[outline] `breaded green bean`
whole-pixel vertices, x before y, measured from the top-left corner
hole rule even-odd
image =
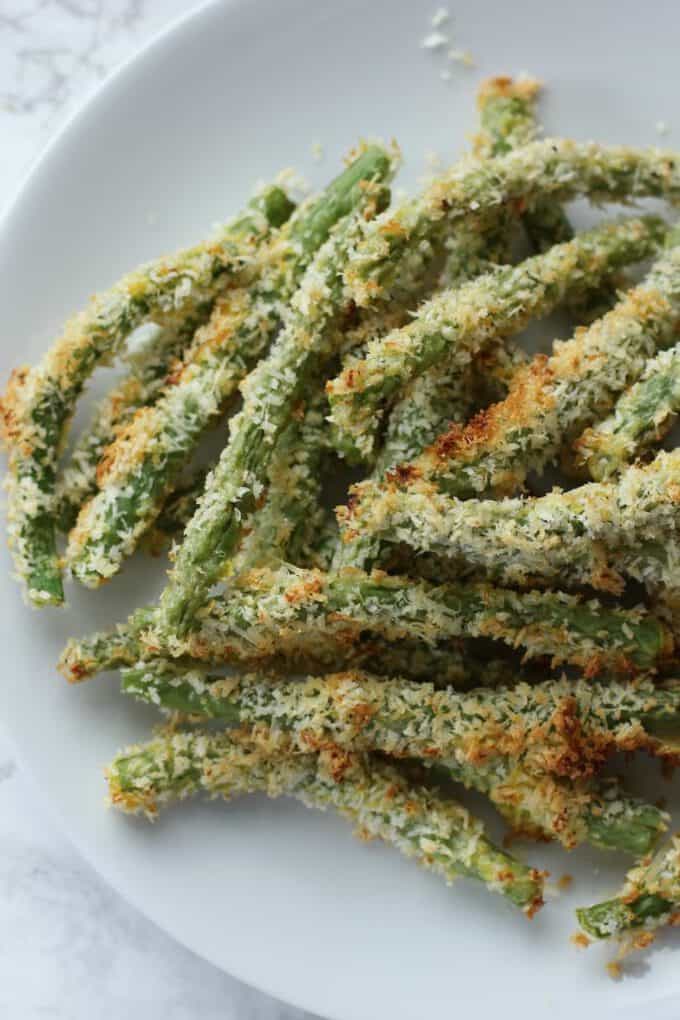
[[[409,384],[390,411],[383,443],[376,457],[371,477],[378,480],[390,469],[417,456],[454,422],[464,423],[474,410],[504,396],[510,377],[528,358],[522,349],[505,340],[495,342],[475,358],[474,363],[462,372],[456,361],[433,365]],[[460,229],[446,240],[446,264],[439,283],[440,288],[449,289],[490,270],[496,264],[510,261],[511,241],[516,218],[500,217],[495,235]],[[536,84],[527,81],[522,103],[501,111],[496,105],[490,122],[476,140],[477,148],[484,147],[484,156],[502,155],[510,149],[534,139],[535,123],[530,97]],[[353,566],[365,569],[378,562],[377,544],[364,537],[353,543],[336,541],[330,562],[334,567]],[[484,105],[485,113],[492,114],[491,106]]]
[[[508,495],[520,489],[529,470],[539,471],[556,458],[561,443],[568,442],[612,407],[617,396],[643,372],[646,361],[657,351],[674,343],[680,322],[680,247],[674,247],[657,262],[641,285],[628,292],[611,312],[567,341],[555,343],[551,357],[538,355],[527,369],[518,371],[506,399],[480,413],[462,429],[453,427],[410,464],[406,472],[435,481],[442,490],[462,498],[486,492]],[[671,240],[678,241],[678,232],[673,230]]]
[[[538,129],[535,108],[535,103],[542,86],[539,80],[521,74],[516,80],[506,74],[482,80],[477,93],[477,104],[480,128],[474,139],[474,154],[482,160],[497,156],[503,156],[536,140]]]
[[[475,689],[464,693],[398,678],[387,679],[356,671],[292,681],[272,681],[271,677],[254,675],[242,677],[210,676],[200,669],[190,670],[166,660],[145,661],[123,671],[123,691],[167,709],[218,719],[232,727],[265,725],[276,734],[280,731],[295,749],[312,750],[329,742],[354,750],[379,750],[393,756],[435,759],[468,767],[506,757],[516,759],[535,774],[552,774],[575,779],[593,776],[613,753],[642,749],[675,761],[680,753],[680,683],[669,679],[657,685],[650,679],[599,682],[563,678],[532,684]]]
[[[350,568],[331,574],[282,566],[279,570],[258,570],[242,576],[224,597],[215,598],[195,629],[181,638],[158,627],[156,618],[143,639],[152,654],[203,658],[205,645],[222,661],[266,661],[277,655],[316,659],[332,655],[334,648],[356,644],[367,630],[388,640],[415,639],[432,644],[461,637],[488,637],[524,651],[526,659],[550,655],[555,664],[572,663],[593,674],[603,670],[632,671],[649,669],[672,654],[673,640],[668,627],[644,610],[608,609],[596,601],[556,592],[518,592],[482,584],[450,584],[438,586],[377,573],[369,574]]]
[[[411,679],[435,680],[439,686],[453,686],[460,689],[511,683],[528,675],[504,659],[493,659],[473,653],[460,641],[427,642],[416,638],[386,639],[375,633],[363,632],[356,640],[348,641],[346,631],[338,628],[324,643],[287,639],[279,648],[274,641],[268,650],[225,641],[223,615],[221,605],[209,606],[201,617],[201,627],[191,638],[192,653],[181,658],[181,664],[189,668],[207,664],[217,666],[234,662],[254,668],[279,669],[287,673],[309,673],[320,670],[335,671],[340,667],[365,669],[380,675],[403,675]],[[135,611],[128,622],[113,629],[69,640],[62,653],[57,667],[70,684],[83,682],[102,672],[132,666],[146,657],[156,657],[160,651],[159,647],[141,640],[153,620],[153,608],[149,607]]]
[[[142,547],[152,555],[160,555],[164,548],[173,541],[180,539],[187,524],[195,512],[198,502],[205,486],[206,477],[209,472],[209,468],[199,468],[177,483],[174,489],[166,499],[160,512],[151,528],[142,537]]]
[[[543,87],[542,82],[522,74],[516,80],[504,75],[484,80],[478,91],[477,101],[480,114],[481,128],[475,138],[475,155],[482,157],[499,156],[535,141],[542,131],[537,119],[536,102]],[[539,199],[520,216],[533,251],[544,252],[554,245],[571,240],[574,235],[573,228],[562,205],[552,198]],[[602,281],[591,290],[567,296],[566,305],[578,324],[588,324],[609,310],[617,302],[619,293],[628,286],[624,273],[616,272]]]
[[[643,259],[657,251],[666,233],[662,220],[647,217],[598,227],[515,266],[501,267],[425,303],[408,326],[370,342],[364,351],[347,359],[341,375],[327,384],[332,420],[346,456],[370,457],[382,409],[408,382],[445,357],[448,364],[464,369],[479,351],[499,337],[519,333],[533,318],[549,314],[571,293],[591,288],[615,267]]]
[[[455,362],[450,366],[446,360],[429,368],[408,385],[390,412],[384,443],[377,457],[374,474],[379,475],[397,463],[414,458],[441,433],[449,423],[466,420],[475,403],[469,394],[471,379],[461,372]],[[501,155],[534,139],[536,127],[532,101],[539,84],[529,79],[519,81],[511,99],[507,94],[500,96],[501,82],[512,84],[510,79],[493,79],[483,84],[479,96],[482,130],[475,138],[475,154],[487,157]],[[517,216],[503,216],[493,237],[471,230],[460,229],[446,240],[446,263],[439,285],[441,289],[449,289],[490,270],[496,264],[509,262],[513,228],[517,223]],[[476,362],[472,373],[482,378],[495,359],[490,357],[486,364]],[[520,348],[515,348],[512,352],[518,368],[520,361]],[[497,86],[498,103],[491,100],[494,82]],[[504,345],[497,344],[495,352],[501,359]],[[355,566],[364,565],[356,559]]]
[[[318,566],[317,541],[327,519],[328,511],[320,506],[321,486],[321,464],[327,445],[325,426],[326,403],[322,388],[314,389],[307,406],[300,405],[297,413],[279,437],[268,472],[267,498],[255,517],[252,528],[232,564],[232,571],[236,573],[254,566],[285,560],[299,566]],[[193,515],[204,488],[207,472],[202,471],[174,491],[166,501],[150,533],[143,540],[153,554],[157,554],[170,539],[180,538],[186,525]]]
[[[385,439],[369,478],[372,483],[384,483],[401,464],[417,457],[446,428],[457,422],[463,424],[475,410],[504,395],[515,373],[528,360],[525,352],[510,341],[493,344],[474,359],[474,363],[462,374],[455,369],[429,370],[411,384],[391,411],[386,430]],[[332,562],[332,568],[354,567],[367,571],[383,563],[380,537],[364,531],[346,529],[341,539],[336,540]],[[362,487],[354,485],[350,491],[357,492]],[[408,573],[412,567],[411,562],[408,568],[397,571]],[[336,514],[342,515],[344,508],[337,507]],[[369,484],[369,491],[373,492],[374,486]]]
[[[337,555],[340,542],[340,533],[334,509],[326,508],[318,527],[314,541],[309,543],[309,550],[310,554],[307,561],[307,565],[326,571],[332,569],[335,556]]]
[[[645,722],[680,721],[680,695],[676,690],[658,694],[651,684],[603,690],[591,683],[556,681],[460,695],[451,690],[436,690],[432,684],[374,678],[364,673],[354,672],[298,681],[274,682],[268,676],[210,677],[203,672],[159,661],[142,663],[123,671],[123,691],[166,710],[219,720],[230,727],[266,728],[268,744],[299,753],[333,745],[355,751],[379,750],[399,758],[414,757],[432,764],[440,760],[437,775],[453,778],[490,796],[514,828],[559,838],[569,848],[586,839],[600,846],[645,854],[665,828],[666,816],[658,809],[626,796],[615,780],[598,786],[584,781],[608,754],[621,747],[631,749],[638,740],[647,748]],[[558,778],[544,778],[553,771]]]
[[[352,568],[330,574],[284,566],[277,570],[261,569],[240,576],[226,595],[212,600],[197,620],[198,626],[181,640],[174,635],[167,639],[147,610],[131,619],[135,639],[143,643],[146,656],[185,656],[195,660],[256,665],[296,661],[306,664],[360,664],[351,658],[356,648],[361,656],[367,637],[374,635],[386,641],[416,641],[432,647],[463,637],[487,637],[523,650],[526,659],[550,656],[555,664],[568,663],[582,667],[590,675],[606,670],[629,672],[649,669],[669,658],[673,649],[673,637],[664,623],[643,610],[608,609],[594,600],[588,601],[558,592],[517,592],[481,584],[434,585],[379,573],[365,574]],[[78,680],[110,665],[107,635],[69,643],[62,659],[62,671]],[[126,640],[126,630],[110,636],[115,656]]]
[[[388,470],[403,461],[411,460],[433,441],[450,422],[465,422],[475,407],[479,405],[475,399],[473,370],[461,372],[458,368],[449,369],[447,365],[443,371],[427,371],[407,387],[389,415],[382,448],[378,451],[372,476],[380,480]]]
[[[369,146],[310,206],[302,206],[262,253],[263,273],[250,289],[233,290],[220,299],[207,326],[199,331],[175,384],[152,407],[144,409],[106,452],[98,477],[99,491],[82,509],[68,542],[67,563],[75,578],[94,588],[116,573],[160,511],[186,461],[206,427],[219,416],[227,400],[268,347],[280,327],[282,311],[296,289],[317,248],[325,242],[336,221],[364,201],[364,184],[389,163],[383,149]]]
[[[410,383],[389,414],[383,446],[377,454],[372,478],[379,479],[399,464],[412,460],[433,442],[449,423],[466,421],[474,409],[485,406],[494,398],[499,399],[504,396],[514,375],[528,360],[524,351],[509,341],[489,344],[462,372],[458,367],[446,365],[425,373]]]
[[[274,755],[218,734],[177,733],[119,753],[107,773],[112,804],[127,812],[143,812],[153,818],[159,806],[201,791],[228,799],[244,793],[265,792],[270,796],[291,795],[317,810],[335,809],[354,823],[363,836],[380,838],[450,882],[460,875],[477,879],[521,908],[530,918],[541,905],[543,876],[487,841],[482,824],[463,807],[428,790],[408,783],[398,771],[386,763],[356,755],[324,751],[319,755]]]
[[[153,403],[162,392],[167,382],[197,330],[208,318],[212,306],[210,302],[178,330],[160,330],[159,335],[146,343],[141,351],[127,356],[130,371],[98,404],[91,419],[76,442],[65,467],[57,481],[57,495],[59,502],[58,528],[66,533],[73,527],[82,504],[97,491],[97,471],[104,452],[139,409]]]
[[[149,624],[153,615],[153,607],[144,607],[136,610],[126,624],[119,624],[112,630],[98,631],[83,638],[70,638],[67,643],[59,659],[58,668],[69,683],[78,683],[89,679],[99,673],[134,665],[143,656],[143,647],[140,641],[140,635]]]
[[[308,382],[340,343],[348,307],[341,275],[347,253],[365,217],[375,215],[388,197],[377,180],[391,176],[394,165],[386,152],[374,148],[374,181],[364,189],[364,201],[357,211],[338,226],[310,266],[288,311],[287,323],[271,349],[243,384],[244,408],[231,422],[229,441],[207,483],[198,508],[187,529],[159,607],[158,626],[169,641],[176,635],[181,639],[194,625],[196,612],[206,600],[211,587],[228,566],[241,541],[245,522],[249,520],[262,494],[277,437],[288,421]]]
[[[432,366],[408,385],[390,412],[383,444],[376,457],[371,477],[378,479],[398,463],[414,458],[453,422],[465,422],[475,408],[483,406],[505,394],[508,382],[514,372],[526,359],[524,352],[507,341],[493,343],[462,373],[455,360]],[[449,289],[490,270],[496,264],[509,261],[511,226],[502,216],[494,237],[463,229],[446,239],[446,264],[439,283],[440,288]],[[508,148],[531,140],[533,133],[533,113],[525,106],[523,116],[509,117],[494,125],[493,134],[486,142],[487,155],[503,154]],[[354,566],[364,569],[376,559],[371,544],[365,540],[354,544],[336,543],[332,562],[335,567]],[[508,132],[512,136],[508,147]]]
[[[479,88],[477,100],[480,113],[481,129],[475,139],[475,154],[481,157],[504,154],[536,140],[539,130],[535,106],[543,83],[521,74],[515,81],[506,75],[485,80]],[[540,199],[521,216],[522,222],[533,250],[542,253],[554,245],[571,240],[574,232],[563,206],[552,198]],[[567,307],[578,324],[590,323],[610,309],[618,299],[618,293],[625,288],[626,280],[622,273],[614,273],[590,290],[567,297]]]
[[[662,352],[648,362],[639,380],[620,396],[611,414],[601,422],[587,429],[574,444],[574,451],[577,462],[585,466],[591,477],[598,481],[611,479],[639,456],[662,440],[670,429],[680,408],[680,345]]]
[[[462,222],[482,230],[495,223],[501,209],[517,203],[524,214],[548,196],[561,203],[584,195],[595,201],[628,201],[641,197],[660,197],[676,204],[680,201],[680,164],[677,153],[652,148],[647,150],[576,142],[563,139],[547,139],[524,146],[502,157],[482,161],[462,160],[432,182],[422,194],[385,213],[365,229],[348,264],[346,276],[350,292],[359,306],[367,306],[378,300],[389,301],[391,285],[406,274],[418,275],[430,261],[454,226]]]
[[[535,141],[539,131],[536,115],[535,104],[542,87],[541,82],[528,76],[520,76],[515,80],[508,76],[498,76],[484,80],[478,90],[477,99],[480,121],[480,130],[475,137],[475,155],[481,158],[503,155]],[[537,200],[534,206],[523,215],[522,219],[532,246],[539,251],[545,251],[554,245],[571,240],[573,231],[565,212],[559,202],[549,198],[544,200]]]
[[[524,362],[524,352],[508,343],[494,345],[475,359],[474,364],[461,374],[456,368],[426,372],[410,385],[390,413],[383,445],[378,454],[370,478],[376,483],[400,463],[416,457],[445,428],[454,422],[464,423],[475,409],[487,405],[489,393],[501,394],[504,384]],[[380,539],[365,532],[346,531],[342,542],[337,532],[330,563],[334,570],[350,566],[365,570],[381,564]]]
[[[576,911],[579,924],[589,936],[599,939],[628,937],[632,948],[645,948],[652,940],[651,933],[663,926],[679,924],[680,918],[680,835],[676,835],[653,855],[644,859],[628,872],[624,886],[617,897]]]
[[[257,198],[243,215],[225,226],[210,241],[149,264],[122,279],[111,291],[94,299],[88,309],[69,322],[63,334],[35,368],[15,371],[0,406],[4,440],[9,452],[8,507],[9,535],[17,572],[25,584],[28,600],[36,606],[63,603],[63,587],[55,537],[55,517],[58,509],[55,489],[57,463],[75,404],[94,368],[117,354],[130,332],[147,321],[169,328],[178,328],[224,288],[251,270],[260,241],[290,214],[291,203],[280,188],[269,188]]]
[[[283,431],[278,441],[268,472],[267,499],[254,518],[252,528],[235,558],[232,567],[234,573],[265,563],[272,563],[282,559],[300,566],[318,566],[326,562],[319,550],[320,535],[327,524],[329,511],[320,506],[322,459],[327,446],[325,427],[326,404],[323,390],[314,391],[306,407],[300,406],[299,413]],[[194,513],[205,485],[206,471],[200,471],[173,492],[166,502],[151,531],[143,540],[156,555],[171,539],[179,539]],[[331,541],[335,547],[338,533],[335,517],[331,514],[335,533]]]
[[[310,566],[314,558],[313,545],[326,517],[326,510],[320,505],[321,491],[321,463],[327,444],[325,422],[327,407],[322,385],[313,381],[307,407],[302,406],[280,435],[268,471],[267,501],[254,517],[252,530],[233,560],[232,569],[237,572],[265,564],[275,564],[282,559],[295,565]]]
[[[380,488],[368,483],[354,485],[349,506],[337,508],[344,536],[352,548],[360,541],[371,544],[373,563],[390,562],[389,550],[404,544],[417,552],[445,557],[457,578],[476,577],[511,586],[557,585],[563,587],[586,585],[620,595],[626,576],[650,585],[677,587],[680,582],[680,515],[677,499],[680,470],[680,451],[662,452],[650,465],[628,468],[617,483],[592,483],[564,492],[556,490],[541,497],[498,500],[473,499],[461,500],[442,493],[432,484],[397,468]]]

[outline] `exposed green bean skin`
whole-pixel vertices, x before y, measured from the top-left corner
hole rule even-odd
[[[363,185],[384,167],[388,159],[381,148],[367,148],[311,206],[302,206],[260,256],[264,269],[252,288],[232,291],[217,304],[209,325],[199,332],[175,385],[153,406],[137,416],[106,453],[106,469],[99,474],[99,493],[84,506],[69,540],[67,562],[75,578],[93,588],[116,573],[160,511],[167,496],[201,434],[221,412],[226,401],[268,347],[280,327],[282,308],[289,302],[317,247],[324,243],[333,225],[332,215],[343,216],[365,200]]]
[[[616,898],[596,904],[586,908],[577,908],[576,914],[581,927],[590,936],[597,939],[620,938],[640,931],[651,932],[660,927],[678,924],[680,904],[657,894],[642,893],[629,903],[620,898]],[[641,944],[640,948],[646,947],[649,942],[645,939]]]
[[[438,586],[377,573],[369,575],[350,568],[331,574],[285,566],[276,571],[260,569],[243,576],[226,596],[213,599],[207,612],[183,638],[159,628],[155,618],[144,639],[152,653],[200,658],[205,644],[226,661],[267,661],[276,655],[307,656],[318,661],[360,641],[366,630],[388,640],[414,639],[432,644],[462,637],[486,637],[523,650],[527,659],[549,655],[555,664],[571,663],[593,674],[605,669],[628,672],[650,669],[670,655],[674,644],[670,630],[659,620],[642,610],[608,609],[596,602],[557,592],[517,592],[481,584],[450,584]]]
[[[652,587],[660,585],[675,589],[680,583],[680,514],[677,503],[680,451],[661,452],[650,465],[629,467],[616,483],[592,483],[564,492],[556,490],[541,497],[498,500],[476,499],[460,500],[442,493],[432,484],[406,474],[408,488],[402,488],[398,470],[379,489],[368,482],[354,486],[350,506],[337,509],[344,533],[351,547],[360,541],[372,544],[372,563],[391,563],[390,552],[403,544],[420,553],[443,556],[459,578],[474,577],[511,586],[557,585],[563,587],[586,585],[620,595],[626,576]]]
[[[670,841],[658,850],[654,856],[646,858],[629,871],[621,893],[615,898],[576,911],[581,928],[590,936],[597,939],[630,936],[635,947],[635,935],[641,931],[650,932],[663,926],[677,924],[680,917],[680,836],[675,835]],[[638,943],[641,947],[650,943],[647,938]]]
[[[94,298],[89,308],[67,324],[65,332],[35,368],[14,373],[2,402],[3,435],[9,452],[9,534],[17,572],[25,584],[28,601],[37,606],[63,603],[63,587],[55,537],[55,519],[58,509],[55,489],[57,463],[77,398],[95,367],[117,354],[130,331],[148,321],[170,328],[177,328],[252,265],[258,245],[272,227],[290,214],[290,201],[280,188],[267,189],[242,216],[223,227],[213,240],[149,264],[126,277],[107,294]]]
[[[559,681],[464,694],[401,680],[380,680],[357,671],[298,682],[272,682],[271,677],[211,678],[201,671],[157,661],[140,663],[123,672],[123,691],[166,710],[215,719],[231,727],[267,727],[267,740],[282,748],[304,752],[331,745],[358,751],[380,750],[393,756],[421,758],[431,767],[440,760],[437,775],[458,780],[491,797],[514,828],[540,832],[541,836],[557,837],[569,848],[586,839],[600,847],[647,853],[666,826],[666,816],[658,809],[628,797],[614,781],[597,786],[583,781],[609,752],[645,737],[644,719],[680,721],[680,696],[676,691],[657,695],[652,685],[603,692],[589,684],[573,685]],[[567,713],[582,725],[583,748],[579,749],[560,726]],[[600,759],[591,756],[586,743],[600,739]],[[540,751],[531,745],[540,733]],[[554,770],[558,778],[545,778]]]
[[[289,309],[287,324],[266,356],[243,384],[244,408],[231,422],[229,441],[207,483],[198,508],[187,529],[159,607],[157,623],[169,640],[175,634],[181,639],[193,625],[196,612],[205,601],[211,587],[235,553],[242,538],[244,523],[254,510],[266,482],[266,474],[278,434],[285,427],[309,377],[317,370],[320,362],[333,353],[346,308],[341,272],[346,254],[363,218],[374,214],[386,197],[384,188],[367,186],[363,205],[339,227],[320,250],[310,266]],[[375,178],[389,176],[393,167],[386,153],[378,152],[375,161]]]
[[[662,220],[646,217],[598,227],[515,266],[497,268],[461,286],[436,297],[421,306],[412,322],[401,329],[373,341],[360,354],[349,357],[341,374],[327,385],[332,419],[347,456],[370,457],[382,408],[403,387],[443,357],[461,370],[494,339],[520,332],[534,317],[546,315],[563,302],[568,294],[593,288],[613,268],[648,257],[657,251],[667,232]]]
[[[331,807],[354,822],[362,834],[381,838],[449,882],[460,875],[480,880],[493,892],[501,893],[532,917],[542,903],[542,875],[488,842],[481,823],[455,802],[441,799],[435,792],[409,784],[397,770],[385,763],[355,755],[344,755],[340,761],[332,754],[286,756],[267,755],[243,742],[238,744],[222,736],[197,733],[178,733],[120,753],[109,768],[108,779],[113,805],[127,811],[144,811],[153,818],[157,806],[200,791],[228,798],[250,792],[264,792],[273,797],[284,794],[296,797],[308,806],[323,810]]]
[[[668,829],[669,815],[660,807],[629,795],[616,779],[606,777],[593,784],[592,799],[586,810],[584,819],[588,842],[601,849],[617,850],[639,858],[651,852]]]
[[[591,477],[598,481],[614,478],[630,463],[650,448],[660,442],[670,429],[680,408],[680,345],[662,352],[648,362],[639,380],[620,396],[611,414],[601,422],[588,428],[574,444],[574,450],[577,461],[585,466]]]

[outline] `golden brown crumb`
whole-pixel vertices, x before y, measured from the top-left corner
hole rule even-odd
[[[644,931],[636,934],[632,942],[632,948],[635,950],[642,950],[647,948],[654,942],[656,937],[654,932],[648,931]]]
[[[536,913],[541,909],[544,904],[544,899],[540,896],[536,896],[531,902],[524,912],[528,920],[532,920]]]
[[[301,582],[300,584],[291,586],[285,594],[286,601],[292,604],[305,601],[322,591],[322,583],[320,578],[313,578],[310,580]]]
[[[535,97],[542,87],[542,83],[538,80],[524,76],[514,79],[506,74],[487,78],[480,85],[477,96],[478,107],[482,108],[488,100],[498,97],[531,100]]]

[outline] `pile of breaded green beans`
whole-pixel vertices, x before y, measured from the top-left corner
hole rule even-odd
[[[609,766],[614,755],[652,754],[669,771],[680,757],[680,674],[676,650],[680,579],[680,452],[660,449],[680,408],[680,230],[669,220],[635,211],[575,233],[564,205],[574,198],[627,205],[650,196],[680,206],[680,153],[538,137],[538,81],[500,77],[484,82],[478,94],[479,129],[472,151],[409,198],[394,203],[389,190],[400,160],[396,146],[362,142],[349,154],[345,168],[319,195],[291,196],[284,176],[258,190],[243,211],[195,247],[141,266],[71,319],[40,363],[13,372],[0,406],[7,457],[8,527],[16,574],[35,607],[64,605],[64,575],[92,589],[113,578],[135,551],[171,555],[170,578],[156,605],[138,607],[111,629],[68,641],[58,667],[72,684],[120,669],[123,694],[156,706],[168,721],[149,742],[120,751],[106,771],[111,804],[153,818],[161,806],[192,794],[293,796],[311,807],[336,810],[450,882],[457,875],[478,880],[532,917],[543,903],[548,874],[489,838],[483,823],[455,797],[461,787],[488,797],[513,835],[627,853],[634,860],[619,894],[578,911],[582,941],[614,937],[633,947],[647,946],[657,928],[680,920],[680,844],[661,840],[671,821],[662,807],[635,796]],[[66,453],[70,420],[95,368],[120,361],[123,374]],[[571,322],[572,335],[529,356],[520,336],[530,323],[558,311]],[[215,426],[225,439],[211,469],[196,467],[198,443]],[[345,479],[347,498],[333,512],[325,492]]]

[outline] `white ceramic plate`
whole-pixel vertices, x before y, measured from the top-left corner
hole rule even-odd
[[[106,84],[45,152],[2,225],[0,236],[0,307],[2,311],[1,376],[19,361],[37,358],[68,313],[137,262],[201,236],[211,224],[240,207],[253,183],[292,163],[319,183],[335,172],[340,156],[359,136],[397,136],[407,157],[404,179],[410,186],[423,171],[427,149],[451,159],[475,126],[474,91],[481,74],[528,69],[548,81],[544,119],[551,132],[641,144],[658,142],[655,124],[665,119],[680,142],[677,57],[680,8],[670,4],[580,0],[549,6],[542,0],[455,0],[450,26],[457,45],[470,48],[479,61],[479,72],[453,66],[451,82],[439,79],[446,58],[420,49],[433,5],[411,0],[254,0],[207,6],[165,34]],[[602,951],[577,952],[569,943],[574,905],[615,889],[625,861],[532,847],[534,862],[576,875],[575,889],[531,922],[464,881],[450,890],[383,847],[354,843],[345,824],[286,803],[244,800],[231,806],[192,805],[168,814],[153,828],[106,812],[101,767],[119,746],[144,736],[154,716],[119,697],[114,676],[71,690],[55,675],[54,664],[65,638],[124,617],[128,609],[155,596],[162,574],[140,558],[101,594],[72,591],[69,611],[37,613],[22,607],[5,553],[0,567],[1,629],[6,665],[0,696],[1,716],[53,808],[84,855],[129,900],[193,950],[246,981],[322,1015],[350,1020],[462,1014],[513,1017],[596,1015],[602,1020],[666,999],[679,991],[678,956],[660,949],[618,985],[606,978]],[[310,146],[317,141],[325,146],[325,162],[314,163]]]

